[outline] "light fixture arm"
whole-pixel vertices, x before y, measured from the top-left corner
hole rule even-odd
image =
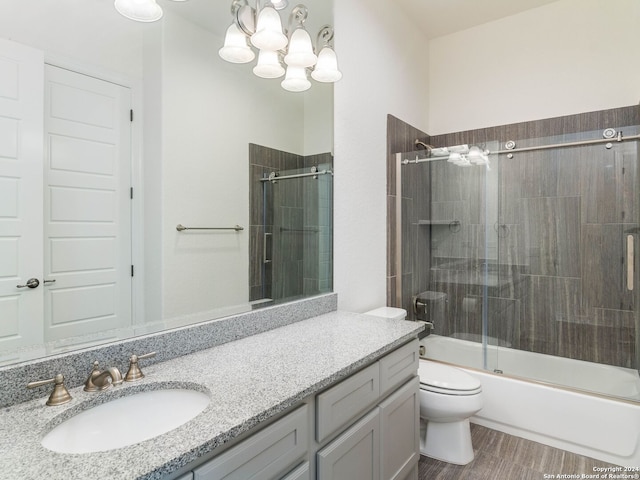
[[[323,47],[327,46],[331,47],[334,36],[334,30],[332,26],[327,24],[327,25],[322,26],[317,35],[316,46],[317,51],[320,51]]]
[[[234,19],[239,9],[243,7],[243,6],[247,6],[247,0],[232,0],[231,7],[231,13]]]
[[[246,0],[232,0],[231,11],[235,24],[245,35],[250,36],[254,34],[256,30],[257,13],[260,11],[260,0],[256,0],[256,7],[254,8],[250,6]]]
[[[289,17],[288,24],[288,31],[289,37],[295,29],[303,27],[305,22],[308,17],[309,12],[306,6],[302,4],[297,4],[292,10]]]

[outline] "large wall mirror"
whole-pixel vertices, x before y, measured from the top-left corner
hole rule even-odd
[[[3,0],[0,6],[0,317],[0,366],[216,318],[331,290],[331,191],[333,135],[333,85],[312,81],[312,88],[299,94],[283,90],[280,79],[261,79],[251,73],[255,62],[232,65],[217,55],[232,19],[231,1],[191,0],[184,2],[157,0],[165,14],[158,22],[142,23],[123,18],[114,8],[113,0],[57,0]],[[305,26],[314,41],[321,26],[332,23],[332,1],[305,0],[309,13]],[[313,262],[301,255],[295,266],[287,254],[294,246],[315,248]],[[300,175],[301,182],[319,182],[314,185],[264,181],[270,172],[280,176]],[[270,282],[264,275],[271,275],[280,256],[284,273]],[[280,13],[285,29],[292,5]],[[177,229],[178,224],[190,228],[222,228],[227,230]],[[315,213],[304,212],[299,202],[311,205]],[[330,173],[306,176],[313,168]],[[276,214],[265,211],[276,204],[281,210]]]

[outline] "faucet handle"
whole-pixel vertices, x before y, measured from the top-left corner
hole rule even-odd
[[[94,374],[96,375],[100,373],[99,368],[99,362],[94,360],[92,369],[84,385],[84,391],[90,392],[94,392],[100,390],[95,386],[93,382]]]
[[[152,352],[139,356],[134,354],[130,358],[130,364],[129,369],[126,374],[124,380],[128,382],[136,381],[142,379],[144,376],[138,365],[138,361],[141,360],[154,357],[156,356],[156,352]]]
[[[53,406],[61,405],[69,402],[72,398],[64,384],[64,376],[61,374],[57,374],[54,378],[40,381],[29,382],[26,387],[30,389],[49,384],[54,382],[54,389],[46,403],[46,405]]]

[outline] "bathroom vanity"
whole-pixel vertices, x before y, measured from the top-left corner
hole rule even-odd
[[[146,377],[138,382],[113,387],[98,393],[83,392],[81,387],[69,389],[74,400],[60,407],[45,407],[46,397],[14,405],[0,412],[0,469],[15,479],[74,479],[103,478],[107,471],[110,479],[186,479],[209,480],[224,478],[299,479],[417,479],[419,416],[418,345],[416,337],[422,327],[414,322],[393,321],[344,312],[333,312],[143,368]],[[66,419],[91,406],[137,392],[170,388],[195,389],[206,393],[212,399],[203,412],[185,424],[169,432],[133,445],[104,452],[81,454],[61,454],[45,449],[40,443],[43,435]]]

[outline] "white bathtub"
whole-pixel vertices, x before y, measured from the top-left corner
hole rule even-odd
[[[497,430],[607,462],[627,467],[640,467],[640,402],[640,379],[634,370],[526,352],[502,347],[488,346],[486,360],[489,371],[483,369],[485,358],[480,343],[431,335],[420,342],[426,348],[426,357],[460,366],[482,382],[485,407],[472,418],[472,422]],[[636,399],[627,401],[602,397],[603,394]],[[540,382],[557,383],[571,388],[564,388]],[[503,370],[502,375],[490,372],[496,368]],[[571,389],[588,390],[594,394],[579,392]],[[535,380],[530,382],[511,375]]]

